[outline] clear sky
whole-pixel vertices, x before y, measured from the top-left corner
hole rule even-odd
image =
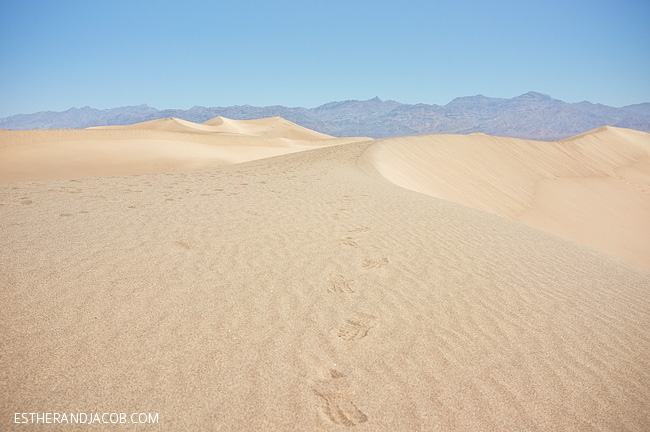
[[[618,106],[650,101],[650,0],[507,0],[393,1],[369,0],[288,1],[278,0],[181,1],[97,0],[0,0],[0,116],[86,106],[105,108],[146,103],[157,108],[189,108],[193,106],[278,105],[313,107],[331,101],[353,99],[365,100],[377,96],[406,103],[446,104],[455,97],[482,94],[492,97],[512,97],[534,90],[572,103],[584,100]]]

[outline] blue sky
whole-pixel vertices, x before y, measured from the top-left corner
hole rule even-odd
[[[86,106],[104,108],[145,103],[157,108],[189,108],[193,106],[278,105],[313,107],[334,100],[381,98],[408,103],[446,104],[455,97],[479,94],[494,97],[512,97],[533,90],[570,102],[586,100],[616,106],[650,101],[650,0],[445,1],[412,1],[392,2],[357,0],[316,2],[304,1],[186,1],[0,0],[0,116]]]

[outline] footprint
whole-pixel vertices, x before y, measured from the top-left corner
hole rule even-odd
[[[379,268],[383,267],[387,265],[389,261],[386,257],[383,257],[379,259],[365,259],[362,263],[362,267],[370,269]]]
[[[34,202],[32,200],[28,199],[24,199],[20,201],[20,204],[23,205],[30,205]]]
[[[359,340],[367,336],[369,330],[373,327],[372,323],[376,318],[376,316],[360,312],[356,312],[351,318],[347,319],[345,323],[338,328],[337,336],[347,341]]]
[[[348,209],[344,208],[339,208],[338,211],[330,215],[330,217],[336,220],[341,220],[341,217],[346,215],[348,213]]]
[[[352,229],[348,230],[348,232],[353,233],[366,232],[370,230],[370,228],[366,226],[361,226],[363,227],[359,227]]]
[[[180,247],[187,250],[191,249],[190,244],[189,246],[186,242],[180,241],[174,241],[175,244]]]
[[[359,247],[358,243],[352,238],[351,237],[347,237],[343,239],[341,239],[341,244],[344,245],[354,247]]]
[[[330,287],[328,288],[328,292],[333,293],[355,293],[354,289],[352,288],[353,280],[346,280],[343,275],[336,275],[331,278],[330,283]]]
[[[334,369],[329,370],[329,379],[317,382],[313,388],[314,393],[320,398],[321,402],[322,410],[329,420],[336,424],[351,427],[368,420],[368,416],[358,408],[353,401],[354,393],[350,388],[349,382],[345,375]]]

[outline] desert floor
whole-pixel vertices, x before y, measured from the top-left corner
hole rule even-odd
[[[436,135],[378,140],[328,137],[278,118],[244,121],[217,118],[200,125],[172,118],[130,126],[58,131],[0,131],[0,383],[0,430],[28,429],[14,423],[15,412],[159,413],[158,425],[121,425],[121,430],[318,431],[463,431],[512,430],[647,431],[650,425],[650,134],[607,126],[556,144],[477,135]],[[42,430],[83,430],[87,425],[41,425]]]

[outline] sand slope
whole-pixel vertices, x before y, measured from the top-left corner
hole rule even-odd
[[[384,178],[388,169],[398,174],[404,166],[399,158],[389,167],[390,142],[369,141],[321,148],[233,165],[180,171],[67,180],[33,180],[0,184],[0,300],[3,306],[0,316],[0,429],[12,429],[13,412],[159,412],[161,430],[385,431],[648,430],[650,423],[650,274],[585,246],[498,215],[502,208],[517,214],[532,209],[493,193],[486,212],[459,204],[462,193],[441,199],[407,190]],[[523,145],[517,141],[467,136],[469,144],[480,138],[476,149]],[[636,167],[623,173],[631,183],[645,174]],[[554,158],[539,161],[543,169],[555,174]],[[142,425],[123,425],[123,430],[142,430]],[[581,146],[581,138],[563,145]],[[431,158],[438,170],[447,166]],[[516,153],[526,160],[527,149]]]
[[[384,140],[373,147],[372,153],[382,174],[395,183],[410,189],[500,215],[555,233],[615,256],[650,271],[650,134],[612,127],[604,127],[558,143],[540,142],[482,135],[435,135]]]

